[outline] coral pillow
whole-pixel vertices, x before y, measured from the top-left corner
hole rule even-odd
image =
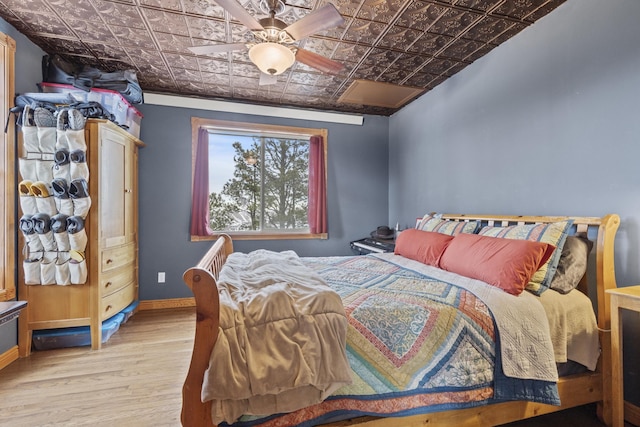
[[[439,261],[442,254],[449,243],[455,237],[436,232],[431,232],[414,229],[408,229],[403,231],[397,236],[394,253],[432,266],[438,266]]]
[[[468,277],[481,280],[491,285],[498,287],[511,294],[518,295],[523,291],[534,273],[549,259],[555,249],[553,245],[525,240],[516,240],[469,234],[458,234],[449,244],[440,258],[440,268]]]

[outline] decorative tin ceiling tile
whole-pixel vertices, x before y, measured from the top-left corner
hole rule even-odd
[[[121,60],[124,58],[128,59],[126,52],[126,50],[119,46],[111,44],[94,43],[86,42],[85,40],[85,44],[99,59],[115,59],[117,58]]]
[[[173,52],[193,56],[192,52],[188,49],[191,45],[191,39],[187,37],[181,36],[165,33],[159,33],[158,31],[155,35],[155,40],[157,44],[161,51],[166,52]]]
[[[56,45],[62,46],[64,49],[64,51],[72,55],[84,56],[87,52],[87,47],[82,42],[78,40],[56,39],[55,41]]]
[[[527,16],[527,21],[532,23],[545,16],[567,0],[550,0],[539,8],[535,10]]]
[[[391,22],[397,12],[402,6],[402,4],[393,4],[392,0],[367,0],[363,2],[362,6],[357,13],[356,17],[360,19],[368,20],[385,23],[387,24]]]
[[[329,40],[313,38],[307,38],[300,43],[299,46],[305,49],[324,56],[331,58],[336,59],[333,55],[335,50],[339,47],[339,42],[333,40]]]
[[[213,1],[201,0],[180,0],[183,6],[184,12],[191,14],[199,15],[209,17],[213,17],[221,19],[224,19],[224,9],[219,6]]]
[[[456,2],[456,6],[466,8],[472,9],[484,12],[487,12],[495,7],[499,4],[504,2],[502,0],[460,0]]]
[[[504,42],[518,33],[528,27],[528,25],[523,23],[515,22],[517,23],[512,23],[510,27],[506,29],[503,33],[490,43],[496,46]]]
[[[222,74],[228,74],[229,70],[229,65],[228,61],[220,60],[198,58],[199,67],[202,72]]]
[[[41,0],[4,0],[0,3],[5,6],[6,11],[11,11],[17,15],[23,12],[29,14],[34,13],[34,11],[40,11],[41,13],[45,11],[49,11],[47,1]]]
[[[315,85],[318,79],[319,75],[311,73],[305,72],[294,71],[290,73],[289,83],[293,84]]]
[[[411,28],[424,31],[428,31],[433,25],[448,9],[444,6],[433,4],[418,0],[413,0],[413,1],[398,19],[397,24],[407,28]]]
[[[101,22],[94,22],[83,20],[68,18],[67,23],[78,38],[86,42],[98,42],[108,44],[118,44],[118,40],[111,32],[109,27],[105,24]]]
[[[469,29],[463,37],[466,38],[486,42],[490,42],[502,34],[505,30],[511,26],[511,22],[501,19],[495,18],[488,16]]]
[[[250,60],[246,48],[206,55],[195,55],[188,47],[232,43],[246,44],[256,42],[254,34],[212,0],[0,0],[0,16],[49,54],[60,53],[76,62],[113,70],[123,67],[135,69],[144,90],[203,96],[276,105],[294,106],[373,114],[392,114],[396,108],[341,103],[336,100],[356,78],[431,89],[562,4],[565,0],[519,0],[512,2],[500,0],[332,0],[345,20],[341,25],[296,41],[295,46],[332,59],[345,66],[333,76],[298,61],[272,85],[259,86],[260,72]],[[290,25],[325,4],[325,0],[288,0],[278,18]],[[268,15],[264,0],[238,0],[239,4],[257,19]]]
[[[347,19],[347,17],[351,17],[351,18],[355,17],[362,6],[363,1],[355,0],[338,0],[333,2],[332,2],[336,7],[339,11],[343,18]]]
[[[193,42],[204,43],[208,40],[222,42],[226,42],[226,26],[224,20],[197,18],[191,18],[189,22],[189,30],[191,37],[205,40],[196,40]]]
[[[136,28],[117,26],[113,25],[111,28],[118,41],[122,46],[133,47],[138,47],[148,49],[152,49],[156,48],[155,44],[147,31]]]
[[[403,82],[412,74],[412,71],[410,70],[394,66],[391,66],[386,70],[379,76],[378,81],[390,83]]]
[[[372,46],[376,40],[385,30],[386,26],[383,24],[370,21],[358,20],[357,19],[352,22],[344,36],[344,40],[347,40]]]
[[[144,15],[152,30],[156,31],[185,36],[189,36],[189,32],[186,20],[184,15],[152,9],[142,9]]]
[[[159,70],[167,70],[166,65],[162,56],[157,50],[147,50],[139,48],[128,48],[127,51],[129,55],[130,60],[134,61],[134,65],[139,68],[146,67],[150,67]],[[162,75],[157,75],[156,77],[161,79],[166,76]]]
[[[59,0],[57,1],[50,1],[50,4],[53,9],[52,13],[55,13],[59,10],[64,10],[64,15],[63,19],[69,18],[70,19],[79,19],[91,22],[103,22],[103,20],[91,3],[87,1],[63,0]],[[38,10],[47,10],[46,6],[43,6],[43,8]]]
[[[128,5],[109,1],[97,0],[90,0],[94,7],[101,17],[106,23],[110,24],[139,29],[144,29],[146,28],[142,19],[140,9],[132,5]]]
[[[428,61],[430,58],[426,56],[422,56],[403,53],[398,56],[395,62],[395,66],[401,67],[408,70],[413,70],[420,69],[426,61]]]
[[[191,69],[183,69],[172,67],[172,73],[176,82],[178,83],[182,81],[196,82],[201,83],[202,79],[200,71]]]
[[[220,74],[214,73],[202,72],[201,74],[202,82],[208,85],[215,85],[230,86],[230,79],[228,74]]]
[[[174,54],[166,53],[165,52],[164,56],[168,63],[172,63],[172,67],[183,68],[189,70],[200,70],[200,66],[199,66],[197,58],[190,56]]]
[[[395,26],[389,29],[389,30],[377,44],[377,46],[382,46],[398,50],[403,50],[413,42],[413,41],[418,39],[422,33],[416,30]]]
[[[373,48],[369,53],[365,59],[362,65],[369,65],[390,64],[394,62],[398,57],[402,55],[400,52],[384,49],[377,48]]]
[[[472,12],[455,9],[451,8],[445,12],[429,30],[430,32],[448,35],[451,36],[458,36],[465,32],[468,27],[479,20],[482,16],[481,14]]]
[[[509,1],[505,2],[493,12],[496,14],[503,15],[518,19],[525,19],[529,15],[536,9],[544,4],[547,0],[520,0],[516,1]]]
[[[180,0],[139,0],[141,5],[146,6],[151,6],[155,8],[161,8],[165,9],[179,12],[183,11],[182,6]]]
[[[371,49],[370,47],[351,43],[341,42],[338,46],[334,52],[333,59],[341,62],[348,61],[354,63],[358,63],[367,53]]]
[[[426,88],[437,76],[431,74],[418,72],[409,77],[406,81],[406,84],[410,86]]]
[[[483,43],[465,39],[458,39],[449,44],[442,54],[443,57],[460,60],[465,60],[470,54],[474,52],[481,47]]]
[[[65,36],[69,37],[73,35],[63,21],[54,14],[51,14],[48,9],[41,13],[30,13],[22,12],[15,15],[27,26],[27,27],[31,32],[53,34],[59,36]]]
[[[425,55],[434,56],[450,43],[452,42],[453,38],[448,36],[430,33],[425,33],[411,45],[406,49],[410,52]]]

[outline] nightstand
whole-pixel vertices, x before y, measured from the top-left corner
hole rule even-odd
[[[640,313],[640,285],[607,290],[606,292],[610,295],[611,319],[611,340],[612,374],[611,378],[612,382],[612,409],[613,427],[624,427],[624,399],[623,376],[622,325],[622,320],[620,316],[620,310],[623,309],[631,310]]]

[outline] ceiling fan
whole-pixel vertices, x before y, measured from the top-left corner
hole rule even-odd
[[[329,3],[317,9],[290,25],[275,17],[284,11],[285,3],[281,0],[262,0],[261,9],[268,13],[268,17],[257,20],[235,0],[213,0],[231,15],[251,30],[255,39],[255,43],[236,43],[198,46],[188,48],[194,53],[199,55],[240,50],[248,50],[249,59],[262,71],[260,85],[276,83],[277,76],[292,66],[296,60],[306,65],[327,73],[336,74],[344,68],[342,64],[318,54],[298,47],[295,43],[315,33],[338,26],[345,21],[333,4]]]

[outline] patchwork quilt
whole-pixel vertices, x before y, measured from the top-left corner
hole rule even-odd
[[[243,417],[235,426],[310,426],[355,416],[368,415],[399,416],[476,406],[502,400],[524,399],[559,405],[556,382],[507,377],[502,370],[499,333],[491,309],[472,292],[454,284],[376,256],[302,258],[303,263],[319,274],[341,297],[348,320],[347,339],[347,356],[352,372],[352,384],[341,387],[323,402],[290,413],[264,417]]]

